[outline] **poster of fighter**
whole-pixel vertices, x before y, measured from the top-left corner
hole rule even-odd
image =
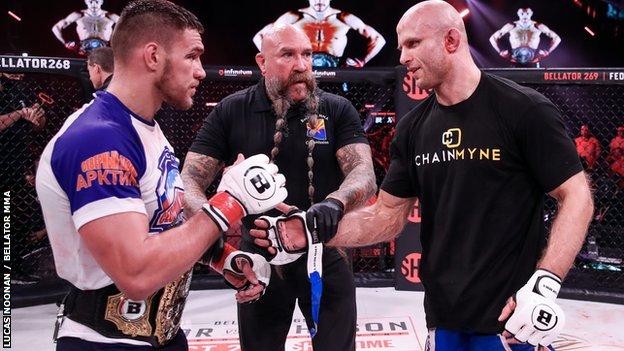
[[[207,48],[202,58],[205,64],[212,65],[255,66],[254,55],[258,52],[263,35],[274,25],[292,24],[304,30],[313,45],[313,67],[320,68],[392,67],[399,64],[399,52],[397,48],[396,24],[400,15],[413,4],[402,0],[372,1],[345,0],[239,1],[198,1],[180,0],[175,2],[185,6],[197,14],[205,29],[202,36]],[[618,67],[624,60],[624,11],[617,1],[577,0],[518,0],[514,1],[448,0],[462,15],[466,28],[472,54],[478,66],[485,68],[520,67]],[[120,12],[128,1],[124,0],[60,0],[41,12],[41,2],[32,0],[23,1],[9,0],[0,3],[3,18],[0,22],[0,54],[22,54],[67,57],[85,57],[91,49],[108,45]]]

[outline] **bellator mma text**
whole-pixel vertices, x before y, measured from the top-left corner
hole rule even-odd
[[[3,192],[3,292],[2,337],[2,342],[3,348],[11,348],[11,276],[10,272],[11,248],[10,244],[11,224],[10,220],[11,218],[10,191]]]

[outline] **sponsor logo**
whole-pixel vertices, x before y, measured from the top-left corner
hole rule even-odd
[[[540,304],[535,307],[532,313],[532,321],[534,326],[537,330],[544,331],[548,331],[552,329],[556,326],[558,322],[558,318],[554,310],[549,306],[544,304]]]
[[[337,73],[336,71],[314,70],[313,73],[313,74],[315,78],[332,78],[336,77]]]
[[[401,266],[401,272],[405,279],[413,283],[420,283],[421,281],[419,275],[419,266],[421,258],[421,253],[416,252],[406,255],[402,261]]]
[[[70,70],[70,61],[65,59],[42,58],[38,57],[0,57],[0,68],[12,68],[37,69],[60,70]]]
[[[134,166],[130,160],[124,156],[120,154],[115,150],[104,152],[88,158],[81,162],[81,173],[77,174],[76,187],[76,191],[78,192],[91,187],[95,184],[102,186],[108,185],[117,186],[138,186],[137,176],[138,174]]]
[[[441,134],[443,135],[442,136],[442,144],[446,146],[448,148],[453,148],[458,147],[461,143],[461,129],[457,128],[452,128]]]
[[[458,148],[462,143],[462,130],[459,128],[451,128],[441,134],[441,143],[446,149],[442,149],[434,152],[422,153],[418,153],[414,158],[416,167],[443,162],[453,162],[457,160],[501,161],[501,148],[480,148],[472,147]]]
[[[133,321],[138,319],[142,317],[145,313],[146,309],[146,305],[145,301],[136,301],[128,299],[124,299],[122,298],[120,302],[119,309],[119,315],[123,318],[128,321]]]
[[[219,68],[218,73],[220,76],[231,77],[247,76],[251,76],[253,75],[253,71],[252,70],[234,69],[220,69]]]
[[[419,201],[417,198],[410,213],[408,216],[408,221],[415,223],[420,223],[421,221],[421,215],[420,210]]]
[[[156,193],[158,205],[150,222],[150,232],[161,232],[183,221],[182,216],[184,193],[184,189],[179,171],[179,161],[167,146],[165,147],[159,159],[158,165],[161,175],[156,188]]]
[[[416,84],[416,80],[413,72],[407,72],[406,76],[404,77],[402,86],[405,93],[410,99],[417,100],[422,100],[426,98],[430,95],[431,90],[426,90],[419,88]]]
[[[384,351],[397,350],[418,350],[418,340],[414,322],[411,317],[388,317],[358,318],[356,329],[356,336],[355,345],[357,350]],[[215,321],[199,324],[192,324],[183,326],[183,331],[187,337],[190,351],[240,351],[237,322],[224,320],[222,321]],[[294,317],[285,345],[286,350],[313,351],[313,346],[305,320],[299,317]]]
[[[276,190],[274,177],[266,171],[263,167],[257,166],[252,166],[245,173],[243,182],[246,192],[255,199],[263,201],[272,197]]]

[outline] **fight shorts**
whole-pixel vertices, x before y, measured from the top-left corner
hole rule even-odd
[[[425,351],[537,351],[538,348],[529,344],[508,344],[503,336],[495,334],[484,334],[453,331],[441,328],[429,329],[429,332],[425,345]],[[551,344],[547,350],[555,351]]]
[[[325,53],[319,52],[315,52],[312,56],[312,66],[315,68],[334,68],[338,67],[339,63],[339,58],[335,56]]]
[[[182,314],[189,291],[192,273],[190,270],[175,281],[168,284],[142,301],[136,301],[128,299],[117,288],[114,284],[95,290],[81,290],[72,286],[68,295],[64,299],[59,310],[59,319],[57,323],[57,330],[64,318],[68,318],[92,329],[106,337],[116,339],[131,339],[150,343],[154,347],[162,347],[174,339],[178,333]]]
[[[522,46],[512,50],[512,57],[511,55],[512,60],[520,64],[530,64],[534,60],[536,52],[536,50],[529,47],[523,46]]]

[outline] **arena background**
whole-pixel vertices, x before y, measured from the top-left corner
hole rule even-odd
[[[499,57],[488,41],[490,35],[506,23],[517,19],[517,8],[532,7],[534,14],[532,19],[546,25],[562,38],[560,46],[542,62],[542,67],[621,67],[624,62],[624,5],[622,0],[523,0],[519,1],[503,0],[448,0],[459,10],[468,8],[471,12],[464,18],[473,53],[479,66],[487,68],[509,66],[508,62]],[[257,50],[252,41],[256,32],[285,12],[309,6],[307,0],[278,1],[274,0],[217,1],[186,1],[174,1],[182,4],[197,15],[205,27],[204,40],[206,52],[203,58],[206,65],[255,65],[253,58]],[[62,0],[51,3],[29,0],[5,0],[0,3],[0,54],[19,54],[26,52],[32,55],[67,57],[73,55],[54,36],[51,29],[54,24],[74,11],[85,9],[84,0]],[[396,0],[373,1],[351,0],[332,0],[331,7],[352,13],[374,28],[385,37],[386,43],[379,54],[370,62],[369,66],[384,67],[397,65],[398,61],[397,41],[395,27],[402,13],[418,1]],[[361,57],[365,49],[365,40],[351,29],[348,34],[347,57]],[[103,9],[119,15],[127,0],[104,0]],[[66,39],[75,39],[75,25],[63,31]],[[7,10],[19,15],[20,21],[8,15]],[[548,38],[542,37],[540,47],[547,46]],[[589,34],[584,28],[589,28],[596,36]]]
[[[596,217],[591,225],[588,238],[565,285],[564,296],[615,302],[624,302],[624,189],[624,180],[612,171],[609,146],[617,127],[624,124],[624,69],[606,69],[624,65],[622,2],[552,0],[548,1],[450,1],[459,8],[468,7],[472,12],[465,18],[476,59],[481,67],[501,67],[509,65],[491,48],[488,37],[505,23],[515,19],[517,7],[531,6],[535,12],[533,19],[542,21],[562,37],[562,43],[543,63],[543,67],[603,67],[572,69],[507,69],[491,71],[535,88],[547,96],[562,110],[570,135],[577,138],[580,125],[586,124],[602,146],[602,154],[591,174],[596,196]],[[1,78],[0,113],[6,113],[37,102],[43,104],[47,119],[46,127],[37,130],[22,120],[0,134],[1,190],[10,189],[12,210],[11,260],[14,307],[53,301],[67,288],[56,276],[33,184],[35,163],[48,140],[57,132],[66,117],[90,99],[92,91],[86,73],[84,59],[37,59],[33,56],[62,57],[72,56],[52,34],[51,26],[71,12],[85,7],[82,1],[60,1],[44,8],[40,1],[7,1],[1,3],[0,52],[19,56],[0,56],[0,71],[26,74],[18,80]],[[256,50],[251,39],[257,31],[287,10],[308,5],[306,0],[291,6],[274,1],[217,2],[213,1],[177,1],[198,14],[206,28],[204,39],[207,50],[204,56],[208,76],[198,90],[195,107],[186,113],[175,113],[166,106],[156,117],[182,161],[199,126],[215,104],[230,93],[255,83],[259,77],[252,60]],[[334,1],[331,6],[353,13],[382,33],[388,41],[380,54],[363,69],[343,69],[316,71],[321,87],[350,99],[360,114],[372,146],[378,184],[383,178],[388,160],[387,148],[397,119],[429,92],[415,90],[412,79],[399,67],[394,27],[399,17],[414,2],[397,0],[379,1]],[[396,286],[403,289],[419,289],[417,274],[418,256],[418,209],[416,206],[408,226],[395,247],[394,243],[349,251],[359,286]],[[193,288],[224,287],[219,279],[204,267],[197,266]],[[355,34],[350,33],[346,56],[363,50],[365,42]],[[103,7],[118,14],[126,1],[105,0]],[[555,207],[551,201],[544,217],[545,226],[551,223]],[[75,30],[71,26],[64,31],[66,39],[74,39]],[[29,68],[25,68],[23,53],[30,55]],[[228,240],[238,241],[238,233],[232,232]],[[17,14],[21,21],[6,15],[7,11]],[[593,28],[594,37],[585,30],[586,26]],[[42,68],[44,60],[49,68]]]

